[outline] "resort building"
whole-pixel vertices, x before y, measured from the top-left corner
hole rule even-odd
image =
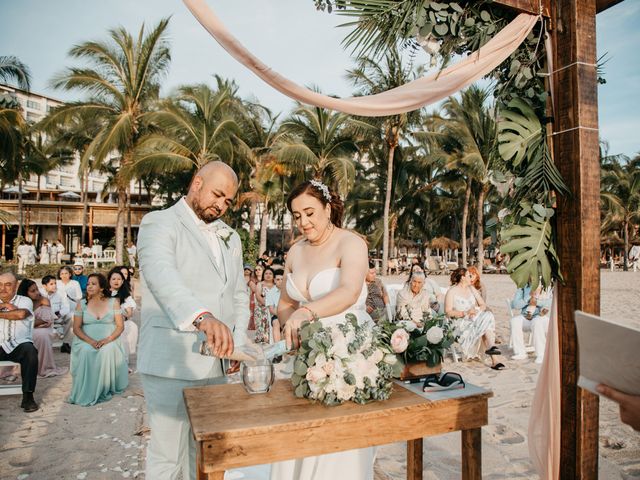
[[[22,188],[23,220],[24,238],[39,247],[44,240],[62,242],[66,253],[79,251],[82,243],[81,235],[84,207],[81,197],[82,190],[79,173],[80,161],[77,154],[72,163],[67,165],[58,167],[39,177],[34,175],[24,180]],[[89,245],[98,244],[105,248],[114,237],[117,214],[117,195],[108,191],[108,176],[98,172],[90,172],[87,185],[88,201],[86,212],[86,233],[85,242]],[[0,98],[17,100],[21,107],[23,116],[30,124],[42,120],[52,108],[62,105],[61,101],[42,95],[22,90],[11,86],[0,84]],[[7,212],[11,215],[7,225],[2,223],[0,255],[9,261],[13,256],[13,244],[17,234],[20,215],[17,185],[3,185],[0,194],[0,210]],[[139,224],[143,215],[151,209],[149,194],[140,183],[132,182],[130,188],[130,199],[131,209],[130,222],[134,241]],[[125,219],[125,226],[130,221]]]

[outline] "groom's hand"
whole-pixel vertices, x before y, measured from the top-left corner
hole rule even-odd
[[[206,314],[204,319],[199,323],[199,330],[205,333],[210,348],[214,355],[219,358],[228,357],[233,353],[234,349],[233,337],[231,331],[225,324],[218,320],[210,314]]]

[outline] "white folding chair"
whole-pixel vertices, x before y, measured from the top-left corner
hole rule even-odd
[[[0,395],[17,395],[22,393],[22,387],[21,383],[17,385],[10,384],[6,385],[0,385]],[[18,365],[17,363],[9,361],[0,361],[0,367],[14,367]]]

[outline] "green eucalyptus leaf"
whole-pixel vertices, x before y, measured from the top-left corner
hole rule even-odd
[[[485,22],[489,22],[491,19],[491,17],[488,11],[484,10],[483,9],[480,13],[480,15],[481,19]]]
[[[450,8],[451,8],[457,12],[461,13],[463,12],[463,8],[457,3],[455,2],[453,2],[449,4]]]
[[[465,20],[464,25],[467,27],[471,27],[475,25],[475,19],[471,17],[467,17]]]
[[[447,25],[443,23],[435,25],[434,29],[437,34],[441,36],[443,36],[447,34],[449,29]]]
[[[424,37],[428,37],[432,33],[433,29],[433,24],[429,22],[427,22],[421,27],[419,32],[420,36]]]

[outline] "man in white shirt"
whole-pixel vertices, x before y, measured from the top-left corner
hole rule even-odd
[[[65,251],[65,249],[61,241],[58,241],[56,247],[57,245],[57,256],[56,263],[61,264],[62,264],[62,257]]]
[[[635,273],[640,267],[640,245],[633,245],[630,250],[628,256],[631,266],[632,264],[633,270]]]
[[[136,267],[136,258],[137,250],[136,245],[132,242],[130,242],[127,251],[129,263],[132,267]]]
[[[29,246],[23,241],[21,241],[16,251],[18,258],[18,274],[25,274],[25,268],[28,263],[29,253]]]
[[[23,396],[21,406],[25,412],[34,412],[39,408],[33,397],[36,385],[38,366],[38,353],[32,341],[33,317],[33,302],[27,297],[16,295],[17,285],[17,279],[11,271],[0,273],[0,361],[10,361],[19,363],[21,367],[22,387]]]

